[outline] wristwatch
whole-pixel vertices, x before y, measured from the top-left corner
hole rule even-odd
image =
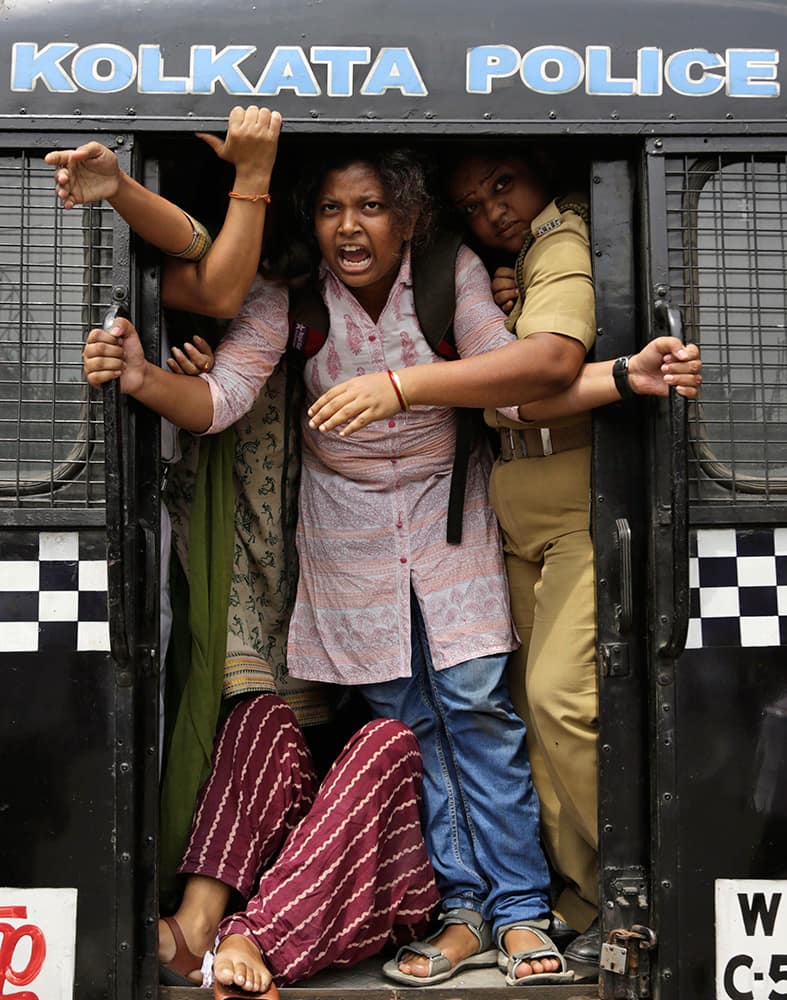
[[[620,395],[621,399],[626,399],[636,395],[629,381],[629,356],[622,356],[615,360],[612,369],[612,373],[616,388]]]

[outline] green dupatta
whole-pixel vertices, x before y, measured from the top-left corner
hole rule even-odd
[[[179,581],[175,579],[172,596],[174,622],[168,668],[172,673],[168,681],[181,696],[175,702],[174,722],[170,729],[161,792],[160,821],[160,891],[163,913],[177,906],[179,894],[176,876],[189,836],[198,791],[210,773],[214,741],[221,705],[227,642],[227,621],[233,557],[235,510],[233,471],[235,452],[235,432],[232,426],[220,434],[202,437],[189,522],[189,582],[181,571]]]

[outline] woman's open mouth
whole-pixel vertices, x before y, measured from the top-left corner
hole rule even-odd
[[[364,270],[370,263],[372,259],[371,255],[368,249],[360,245],[348,245],[339,248],[337,254],[339,262],[343,269],[350,271],[356,271]]]

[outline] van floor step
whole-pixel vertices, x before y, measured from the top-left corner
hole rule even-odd
[[[381,960],[371,959],[349,970],[328,969],[302,984],[280,989],[281,1000],[462,1000],[475,997],[485,1000],[586,1000],[597,995],[597,983],[555,986],[507,987],[502,972],[495,969],[470,969],[439,985],[427,988],[408,987],[395,984],[384,978],[380,970]],[[212,1000],[212,990],[180,987],[160,987],[158,1000]]]

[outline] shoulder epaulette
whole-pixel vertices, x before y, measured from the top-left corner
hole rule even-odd
[[[516,285],[521,302],[525,295],[524,266],[526,255],[537,239],[554,231],[560,227],[562,221],[559,216],[547,220],[533,231],[531,228],[526,235],[516,260],[514,269]],[[555,204],[560,215],[570,211],[576,214],[588,225],[590,221],[589,207],[580,197],[568,195],[555,199]]]

